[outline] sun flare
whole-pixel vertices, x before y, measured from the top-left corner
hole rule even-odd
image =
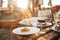
[[[28,0],[17,0],[17,6],[21,8],[25,8],[24,9],[28,7]]]

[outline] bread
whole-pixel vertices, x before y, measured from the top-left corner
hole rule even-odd
[[[29,29],[25,27],[21,29],[21,32],[28,32],[29,30]]]
[[[47,40],[47,39],[43,37],[40,37],[36,40]]]

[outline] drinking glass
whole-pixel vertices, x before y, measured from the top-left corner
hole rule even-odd
[[[45,17],[45,11],[43,10],[39,11],[38,12],[38,17]]]
[[[56,14],[53,14],[55,25],[57,25],[60,20],[60,19],[59,15],[55,13]]]

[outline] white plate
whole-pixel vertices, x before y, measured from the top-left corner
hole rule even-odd
[[[23,19],[23,20],[19,22],[19,24],[28,25],[38,26],[36,25],[39,23],[38,20],[40,18],[36,17],[31,17],[33,18]],[[48,26],[52,25],[52,23],[47,22],[46,26]]]
[[[20,28],[15,28],[12,32],[16,34],[24,35],[28,35],[33,34],[40,31],[40,29],[36,27],[26,27],[30,30],[26,32],[21,32],[22,27],[18,27]]]
[[[47,22],[45,26],[45,27],[50,26],[53,24],[49,22]],[[37,23],[39,24],[34,25],[36,26],[40,26],[42,24]],[[44,24],[45,24],[45,23],[44,22]]]
[[[33,17],[31,18],[27,18],[20,21],[19,24],[28,25],[36,25],[38,23],[37,19],[39,18],[37,17]]]
[[[19,24],[27,25],[31,25],[26,23],[29,22],[29,19],[24,19],[20,21]]]

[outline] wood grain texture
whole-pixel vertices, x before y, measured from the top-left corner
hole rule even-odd
[[[39,37],[45,37],[45,38],[48,38],[49,40],[55,36],[56,36],[56,33],[51,31],[52,32],[46,33],[45,35],[41,36],[41,35],[37,36],[36,35],[31,35],[31,36],[21,36],[21,35],[17,35],[12,33],[12,31],[14,28],[0,28],[0,40],[37,40],[37,38],[39,38]],[[48,36],[50,37],[48,38]],[[53,35],[53,37],[52,36]],[[49,35],[50,35],[50,36]]]

